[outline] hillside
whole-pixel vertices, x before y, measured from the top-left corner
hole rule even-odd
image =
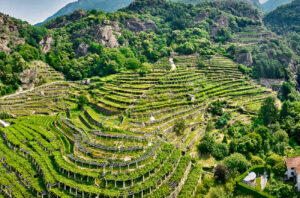
[[[87,11],[89,10],[96,9],[105,12],[113,12],[123,7],[125,7],[129,5],[133,0],[109,0],[111,1],[103,0],[78,0],[78,1],[67,4],[66,6],[62,8],[53,15],[48,18],[43,22],[35,25],[39,26],[52,19],[62,16],[70,14],[77,10],[82,9]]]
[[[264,17],[264,21],[267,26],[273,31],[280,34],[287,34],[290,32],[300,32],[300,20],[299,16],[300,8],[300,1],[298,0],[294,0],[293,2],[286,5],[280,7],[273,11],[269,13]]]
[[[196,5],[171,2],[163,0],[137,0],[116,12],[107,13],[96,10],[77,10],[72,13],[50,20],[39,28],[18,20],[15,25],[20,33],[13,33],[11,39],[23,39],[21,43],[3,45],[10,50],[0,51],[0,74],[9,79],[14,75],[17,85],[35,84],[27,89],[12,94],[4,93],[0,100],[0,197],[24,197],[93,198],[106,197],[113,198],[126,197],[130,198],[245,197],[254,195],[260,197],[296,197],[297,193],[293,183],[281,181],[285,170],[285,157],[296,156],[299,151],[300,138],[300,96],[295,87],[295,80],[291,68],[296,67],[297,56],[286,40],[264,28],[259,11],[247,3],[234,1],[204,2]],[[262,177],[257,177],[255,185],[251,187],[241,183],[249,171],[260,175],[267,174],[266,186],[261,187]],[[20,57],[23,69],[11,69]],[[2,25],[15,20],[7,16]],[[270,82],[268,86],[259,85],[265,81]],[[6,86],[12,85],[2,79]],[[39,78],[43,83],[35,82]]]
[[[61,16],[68,15],[72,13],[77,10],[82,9],[86,11],[90,10],[95,9],[106,12],[113,12],[121,8],[128,6],[134,0],[116,0],[112,1],[98,0],[79,0],[76,2],[70,3],[64,7],[62,8],[56,13],[48,18],[43,22],[42,22],[36,25],[39,26],[45,23],[50,20]],[[170,1],[186,3],[190,3],[195,4],[200,3],[205,1],[203,0],[170,0]],[[260,10],[262,10],[261,4],[260,4],[258,0],[242,0],[244,1],[251,4],[252,5]]]
[[[281,6],[292,2],[294,0],[268,0],[268,1],[262,4],[263,9],[268,12],[270,12],[276,9],[276,8]]]
[[[254,7],[260,10],[262,10],[262,6],[259,1],[260,0],[234,0],[237,1],[242,1],[250,4]],[[189,3],[193,4],[197,4],[202,2],[206,2],[207,0],[172,0],[172,1],[177,2]],[[218,0],[208,0],[209,1],[220,1]]]
[[[285,38],[289,43],[291,47],[298,56],[300,56],[300,20],[299,16],[300,8],[300,1],[298,0],[294,0],[293,2],[277,8],[277,9],[271,12],[264,17],[264,22],[267,27],[278,34],[283,35]],[[297,86],[300,91],[300,68],[299,66],[300,62],[296,60],[296,65],[298,62],[298,68],[299,69],[295,68],[293,70],[295,74],[296,72]]]
[[[58,79],[64,80],[63,75],[57,72],[51,67],[48,64],[44,63],[43,54],[49,51],[51,47],[52,37],[45,35],[49,34],[45,28],[37,28],[32,26],[25,22],[21,21],[0,13],[0,26],[1,24],[0,38],[0,96],[12,93],[18,90],[20,91],[33,88],[33,87],[41,85],[47,82],[51,82]],[[40,62],[32,62],[36,60]]]

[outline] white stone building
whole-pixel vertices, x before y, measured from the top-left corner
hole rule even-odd
[[[293,179],[297,182],[296,186],[298,191],[300,191],[300,156],[296,156],[298,157],[288,158],[287,157],[285,161],[287,169],[285,175],[289,180],[291,179]]]

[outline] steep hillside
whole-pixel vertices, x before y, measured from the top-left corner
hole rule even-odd
[[[44,22],[37,24],[37,26],[41,25],[46,22],[57,17],[70,14],[77,10],[82,9],[87,11],[89,10],[96,9],[105,12],[113,12],[123,7],[125,7],[129,5],[133,0],[108,0],[110,1],[104,0],[78,0],[78,1],[71,3],[67,4],[66,6],[62,8],[56,13],[45,20]]]
[[[250,4],[256,8],[260,10],[262,10],[262,6],[259,1],[260,0],[235,0],[238,1],[242,1]],[[211,1],[220,1],[218,0],[173,0],[171,1],[180,2],[186,3],[197,4],[202,2]]]
[[[299,57],[300,55],[300,19],[299,15],[300,11],[300,0],[294,0],[292,3],[279,7],[275,10],[271,12],[264,17],[264,22],[269,29],[277,33],[278,34],[282,35],[287,39],[289,44],[294,51]],[[297,85],[297,86],[300,91],[300,61],[295,61],[295,64],[298,64],[298,68],[296,68],[292,69],[294,73],[295,75],[296,73]]]
[[[267,26],[273,31],[280,34],[287,34],[294,31],[299,33],[300,31],[300,19],[299,15],[300,11],[300,0],[294,0],[293,2],[286,5],[280,7],[273,11],[269,13],[264,17],[264,21]]]
[[[294,0],[268,0],[268,1],[262,4],[263,9],[268,12],[270,12],[274,10],[278,7],[292,2]]]
[[[32,26],[27,23],[10,17],[0,13],[0,27],[1,25],[0,37],[0,95],[9,94],[17,90],[30,89],[36,85],[40,85],[48,81],[48,82],[53,80],[52,73],[45,75],[41,71],[40,73],[39,65],[45,65],[45,70],[53,70],[50,66],[45,63],[40,63],[34,66],[34,69],[30,66],[35,65],[31,62],[35,60],[43,61],[43,53],[48,52],[51,47],[52,41],[52,35],[47,36],[48,32],[45,28],[37,28]],[[60,79],[64,78],[61,74]]]

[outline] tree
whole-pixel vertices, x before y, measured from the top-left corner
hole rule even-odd
[[[227,167],[231,170],[237,169],[240,173],[244,172],[249,166],[250,165],[248,161],[242,154],[238,153],[234,153],[224,159],[223,162]]]
[[[291,198],[298,197],[298,194],[296,190],[292,185],[283,183],[282,181],[274,180],[275,179],[268,181],[268,183],[265,189],[263,190],[265,191],[269,194],[276,197],[280,197]]]
[[[288,99],[288,95],[292,92],[293,87],[292,86],[289,82],[283,82],[282,86],[281,87],[281,91],[282,97],[285,101],[286,100]]]
[[[205,135],[201,141],[201,142],[198,147],[198,150],[202,153],[210,153],[214,150],[213,149],[215,142],[214,138],[209,135],[210,134],[205,134]]]
[[[126,65],[127,69],[136,70],[138,69],[140,65],[140,61],[138,59],[134,58],[128,58],[127,61]]]
[[[277,121],[278,117],[278,113],[279,111],[276,105],[276,101],[275,101],[274,97],[270,97],[266,98],[262,105],[258,115],[259,119],[263,122],[265,126],[267,126],[272,123],[275,123]]]
[[[203,61],[199,61],[197,65],[199,69],[201,69],[205,67],[205,63]]]
[[[252,165],[263,165],[264,163],[264,162],[260,157],[256,156],[251,156],[251,160],[250,161]]]
[[[216,128],[220,128],[218,129],[222,128],[227,125],[228,122],[231,118],[231,114],[227,113],[223,115],[218,119],[218,120],[216,124]]]
[[[87,97],[84,95],[80,95],[78,98],[78,108],[80,109],[85,105],[89,103],[87,102],[89,102]]]
[[[284,174],[286,170],[285,163],[285,158],[280,156],[280,155],[273,153],[273,154],[266,158],[266,163],[271,166],[274,173],[278,176],[283,176],[283,174]]]
[[[283,130],[280,130],[276,132],[272,135],[272,137],[274,144],[282,142],[288,142],[289,138],[288,134]]]
[[[218,115],[219,116],[223,115],[224,111],[225,106],[226,108],[226,103],[228,102],[224,101],[217,100],[217,101],[211,103],[208,108],[209,112],[210,112],[214,115]]]
[[[176,120],[174,127],[174,131],[175,131],[177,135],[183,135],[184,131],[186,128],[185,120],[183,119],[179,119],[181,120]]]
[[[268,128],[264,126],[260,126],[256,129],[256,133],[259,134],[264,141],[270,138],[270,132]]]
[[[213,146],[212,153],[212,155],[215,159],[220,160],[221,160],[228,155],[229,151],[227,145],[223,143],[215,143]]]
[[[146,63],[142,63],[142,64],[139,71],[140,76],[144,76],[144,75],[149,73],[149,71],[150,73],[152,69],[152,65],[150,63],[144,62]]]
[[[225,183],[227,181],[228,181],[230,175],[229,174],[228,167],[225,165],[221,163],[219,163],[216,167],[214,173],[214,175],[216,179],[221,181]]]

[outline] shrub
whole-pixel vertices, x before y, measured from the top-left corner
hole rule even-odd
[[[250,69],[249,69],[245,66],[241,64],[240,65],[239,63],[238,68],[244,75],[248,75],[250,73]]]
[[[229,151],[227,145],[223,143],[215,143],[213,146],[212,153],[212,155],[215,159],[220,160],[221,160],[228,155]]]
[[[80,95],[78,99],[78,108],[80,109],[89,102],[87,97],[84,95]]]
[[[181,120],[176,120],[174,128],[174,132],[175,131],[177,135],[183,135],[184,131],[186,128],[185,120],[183,119],[179,119]]]
[[[7,119],[11,118],[11,116],[5,112],[0,112],[0,119]]]
[[[138,59],[134,58],[128,58],[126,62],[126,65],[127,69],[136,70],[138,69],[140,65],[140,61]]]
[[[241,172],[245,171],[249,166],[250,165],[248,161],[242,154],[238,153],[234,153],[224,159],[223,163],[231,170],[234,170],[236,167],[238,171]]]
[[[216,179],[221,181],[224,182],[228,181],[230,175],[229,174],[228,167],[225,165],[220,163],[220,164],[217,165],[214,172],[214,175]]]
[[[231,114],[227,113],[223,115],[218,119],[218,120],[216,124],[216,128],[220,128],[218,129],[222,128],[227,125],[228,122],[231,118]]]
[[[197,65],[199,69],[201,69],[205,67],[205,63],[202,61],[200,61],[200,63],[199,61]]]
[[[223,113],[223,108],[225,108],[227,103],[226,101],[222,101],[218,100],[218,101],[213,102],[209,105],[208,109],[210,113],[211,112],[213,115],[217,115],[219,116],[223,115],[224,111]]]
[[[203,153],[210,153],[214,150],[213,149],[215,142],[214,138],[208,134],[205,134],[205,135],[201,141],[201,142],[198,147],[198,150]]]

